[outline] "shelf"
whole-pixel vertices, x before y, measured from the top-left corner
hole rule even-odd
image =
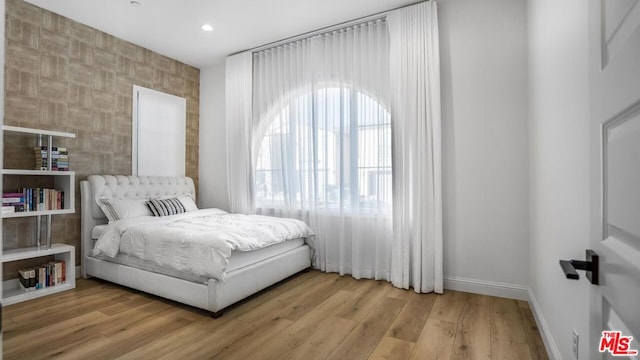
[[[56,260],[64,260],[66,264],[66,283],[53,286],[42,289],[27,291],[20,288],[18,279],[3,281],[2,305],[9,305],[72,289],[75,288],[75,246],[64,244],[52,244],[50,249],[34,247],[9,250],[5,250],[2,256],[2,263],[27,259],[31,259],[46,256],[54,256]]]
[[[75,171],[57,171],[35,170],[13,169],[2,169],[2,174],[12,176],[16,175],[31,176],[53,176],[54,188],[64,192],[65,209],[35,211],[21,212],[5,213],[0,216],[3,218],[11,218],[28,217],[46,215],[68,214],[75,213]]]
[[[58,243],[54,243],[49,250],[43,247],[33,247],[16,249],[8,250],[4,250],[2,257],[2,263],[38,257],[47,256],[69,252],[75,250],[74,246]]]
[[[41,135],[61,137],[71,138],[75,138],[77,136],[72,133],[53,131],[44,130],[28,128],[12,126],[4,125],[3,127],[3,131],[7,131],[20,133],[34,135]]]
[[[75,171],[59,171],[37,170],[13,169],[2,169],[2,175],[23,175],[38,176],[42,175],[53,176],[70,176],[75,175]]]
[[[57,210],[32,211],[7,213],[2,213],[2,218],[9,218],[30,217],[34,216],[53,215],[71,214],[75,213],[75,209],[61,209]]]
[[[3,290],[3,295],[2,304],[5,306],[49,295],[68,290],[75,288],[75,285],[68,282],[66,283],[42,289],[28,291],[28,292],[20,288],[12,288]]]

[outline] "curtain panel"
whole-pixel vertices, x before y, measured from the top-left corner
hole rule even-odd
[[[391,280],[396,287],[406,288],[413,287],[416,292],[443,292],[443,262],[441,134],[440,72],[437,7],[433,0],[393,11],[388,17],[391,48],[390,53],[391,85],[393,96],[392,108],[393,144],[393,234]]]
[[[227,173],[229,188],[228,193],[230,210],[234,213],[251,214],[255,211],[253,186],[254,188],[254,163],[252,147],[253,134],[252,103],[253,74],[252,53],[250,51],[227,57],[225,65],[225,101],[227,154]]]
[[[308,38],[254,54],[254,120],[258,126],[255,145],[256,157],[255,187],[257,212],[261,214],[301,218],[316,232],[314,266],[324,271],[352,274],[356,278],[390,279],[391,211],[391,129],[389,81],[389,41],[386,21],[376,20]]]

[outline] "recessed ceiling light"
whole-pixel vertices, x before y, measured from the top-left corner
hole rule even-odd
[[[130,5],[135,6],[140,6],[141,4],[141,2],[135,0],[131,0],[130,3]]]
[[[202,30],[209,32],[213,31],[214,29],[212,25],[208,24],[204,24],[203,26],[202,24]]]

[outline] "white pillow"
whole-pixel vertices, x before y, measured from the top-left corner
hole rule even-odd
[[[198,208],[193,199],[190,195],[183,195],[176,198],[182,203],[185,208],[185,211],[188,212],[198,210]]]
[[[115,221],[128,218],[143,216],[153,216],[152,212],[145,204],[146,199],[125,199],[103,198],[99,198],[98,204],[101,208],[109,221]]]
[[[111,205],[108,198],[97,198],[96,202],[105,215],[109,221],[109,222],[118,220],[117,215]]]

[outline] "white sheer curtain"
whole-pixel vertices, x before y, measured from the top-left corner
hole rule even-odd
[[[394,185],[392,271],[392,284],[404,288],[413,287],[416,292],[443,292],[443,252],[441,170],[441,124],[439,55],[437,5],[433,0],[394,11],[388,17],[390,40],[390,62],[393,97],[392,111],[394,152],[393,159],[394,172],[393,179]]]
[[[254,121],[257,126],[253,144],[256,158],[255,189],[257,213],[300,218],[308,223],[316,233],[314,265],[321,270],[367,278],[390,279],[392,226],[391,165],[391,129],[389,81],[389,41],[386,21],[376,20],[259,52],[254,55]]]
[[[255,208],[253,189],[254,184],[253,173],[254,167],[252,145],[253,134],[252,105],[252,75],[253,71],[252,58],[252,52],[246,52],[227,57],[225,65],[225,100],[227,147],[227,172],[229,188],[229,203],[231,212],[249,214],[253,213]]]

